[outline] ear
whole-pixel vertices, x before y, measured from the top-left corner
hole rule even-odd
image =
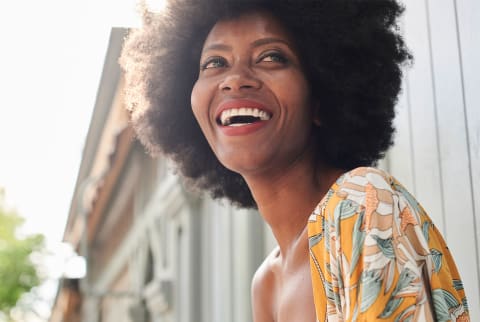
[[[313,124],[318,127],[321,127],[322,123],[320,115],[320,101],[319,103],[318,99],[315,99],[313,103]]]

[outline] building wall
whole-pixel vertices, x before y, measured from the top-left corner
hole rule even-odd
[[[405,0],[406,12],[404,19],[405,39],[414,56],[414,65],[405,73],[404,90],[398,105],[397,130],[396,144],[388,155],[386,162],[388,168],[417,198],[426,209],[436,225],[442,231],[453,254],[464,282],[470,306],[473,321],[480,321],[480,295],[479,291],[480,259],[480,111],[480,66],[478,59],[480,52],[480,4],[472,0]]]

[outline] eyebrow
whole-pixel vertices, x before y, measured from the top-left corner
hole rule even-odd
[[[251,45],[253,48],[273,43],[282,43],[284,44],[291,49],[293,49],[293,46],[288,42],[280,38],[268,37],[266,38],[262,38],[254,41]],[[202,52],[210,51],[211,50],[230,51],[233,49],[232,46],[219,43],[214,43],[214,44],[208,46],[208,47],[204,48]]]
[[[228,51],[232,50],[232,47],[228,45],[217,43],[216,45],[214,42],[214,44],[207,46],[209,47],[204,48],[202,52],[205,52],[211,50],[215,50]]]
[[[275,43],[282,43],[286,45],[288,47],[292,49],[293,47],[290,43],[285,40],[280,38],[268,37],[266,38],[262,38],[257,40],[252,43],[252,47],[257,47],[268,44]]]

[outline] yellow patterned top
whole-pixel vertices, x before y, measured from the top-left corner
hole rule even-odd
[[[310,217],[308,227],[312,279],[317,320],[321,322],[327,321],[469,321],[468,307],[462,283],[451,254],[441,235],[418,202],[392,177],[381,170],[363,167],[346,173],[336,181]]]

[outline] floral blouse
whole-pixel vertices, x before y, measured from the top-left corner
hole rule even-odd
[[[336,181],[310,217],[308,225],[311,270],[317,321],[465,321],[469,321],[468,308],[463,286],[452,256],[441,235],[418,202],[391,176],[381,170],[363,167],[346,173]]]

